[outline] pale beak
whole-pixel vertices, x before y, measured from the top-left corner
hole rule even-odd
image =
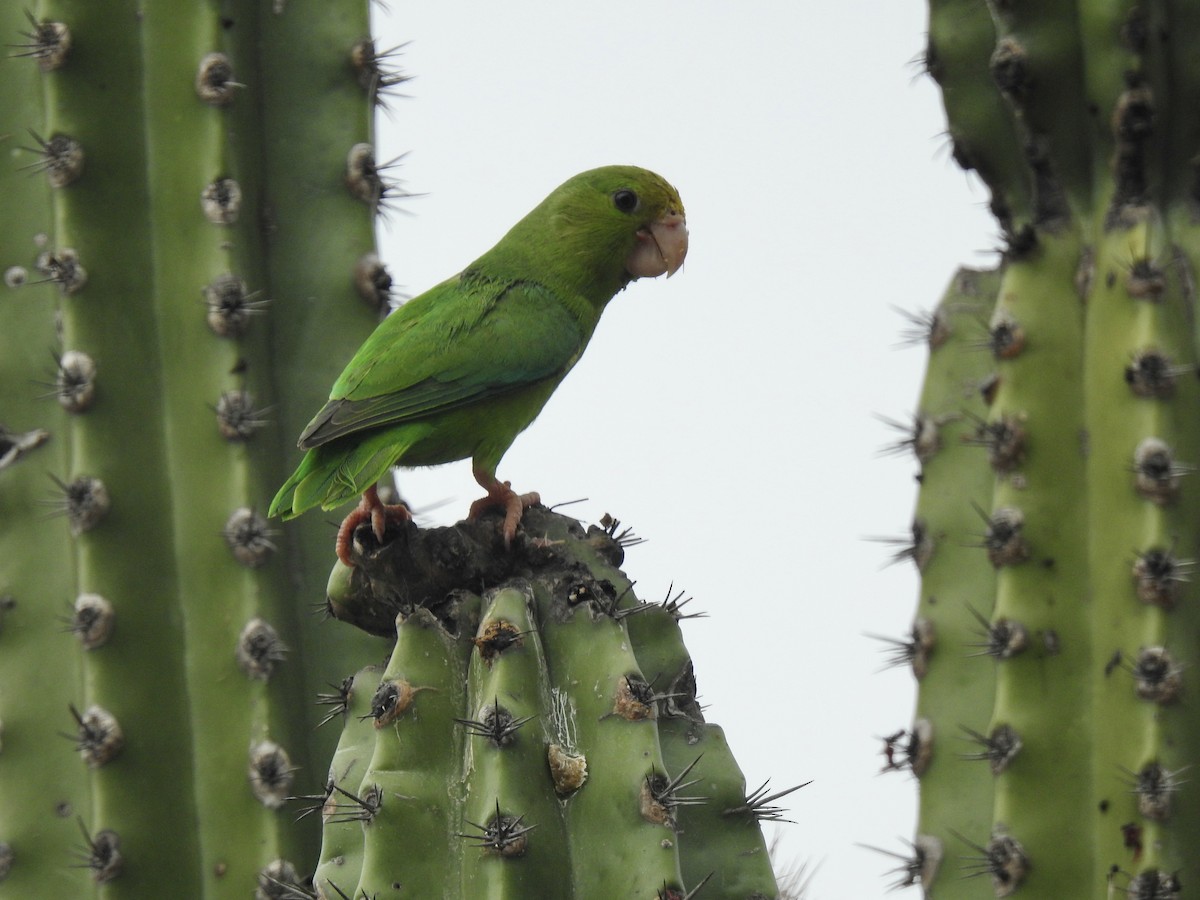
[[[638,242],[628,257],[626,268],[632,278],[656,277],[665,273],[669,278],[682,266],[688,250],[688,232],[684,216],[675,212],[670,212],[637,233]]]

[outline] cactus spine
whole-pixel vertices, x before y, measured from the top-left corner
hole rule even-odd
[[[921,817],[914,852],[899,879],[938,897],[1182,897],[1200,881],[1200,861],[1194,851],[1200,808],[1180,775],[1200,752],[1200,730],[1186,700],[1199,612],[1187,576],[1198,549],[1198,493],[1189,476],[1200,453],[1200,418],[1197,413],[1194,275],[1198,254],[1195,155],[1200,146],[1200,92],[1188,48],[1198,15],[1184,4],[983,3],[931,0],[928,69],[942,89],[956,161],[983,178],[1006,243],[1001,273],[967,276],[978,298],[947,297],[939,312],[950,333],[932,341],[921,413],[945,419],[936,453],[923,459],[919,510],[929,539],[913,641],[899,644],[921,680],[913,769],[921,784]],[[919,654],[917,634],[936,635],[936,647]],[[981,398],[956,399],[971,384],[987,386]]]
[[[30,272],[25,285],[4,291],[0,330],[5,384],[0,419],[17,451],[0,473],[0,593],[8,598],[0,638],[0,846],[0,896],[271,896],[315,850],[315,835],[279,810],[297,771],[321,771],[332,745],[312,737],[315,691],[369,646],[344,629],[317,630],[304,597],[320,595],[302,562],[328,552],[328,533],[318,520],[275,534],[260,514],[292,459],[291,435],[377,317],[380,276],[368,306],[355,294],[355,265],[373,249],[372,218],[384,189],[372,161],[359,168],[368,185],[348,190],[347,155],[369,140],[379,61],[360,44],[368,33],[366,3],[201,3],[54,0],[29,11],[7,4],[0,25],[16,55],[3,61],[2,268]],[[60,517],[47,520],[40,511],[54,484],[58,480]],[[59,734],[76,730],[79,755]]]
[[[690,660],[680,638],[678,599],[643,605],[619,569],[623,548],[612,532],[533,507],[512,553],[505,552],[495,518],[422,532],[409,525],[391,545],[368,551],[354,571],[337,565],[330,583],[330,606],[338,616],[376,632],[396,631],[396,646],[385,670],[361,670],[346,689],[344,728],[324,795],[315,798],[326,825],[321,859],[314,880],[319,897],[390,896],[402,885],[414,895],[468,897],[681,898],[692,895],[757,900],[779,896],[758,823],[779,813],[763,789],[749,795],[718,727],[703,722]]]

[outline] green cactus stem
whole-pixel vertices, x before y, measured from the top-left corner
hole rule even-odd
[[[1199,609],[1187,575],[1200,545],[1200,499],[1191,475],[1200,456],[1194,315],[1197,220],[1194,159],[1200,145],[1194,59],[1185,51],[1198,23],[1195,11],[1157,4],[980,3],[930,2],[930,69],[943,90],[952,138],[988,183],[1007,245],[999,279],[974,277],[990,328],[972,367],[987,374],[986,410],[964,396],[961,414],[977,423],[966,441],[944,441],[923,464],[919,513],[940,535],[923,575],[914,637],[927,622],[935,624],[937,648],[921,663],[918,714],[930,737],[919,776],[922,812],[914,847],[941,847],[941,867],[909,866],[901,879],[936,897],[1184,897],[1200,880],[1194,837],[1200,827],[1200,807],[1180,774],[1200,756],[1200,727],[1186,709]],[[952,341],[931,344],[923,407],[935,393],[950,399],[962,388],[955,358],[967,359]],[[976,635],[962,631],[977,617]],[[971,522],[970,503],[983,513]]]
[[[718,727],[703,722],[691,663],[679,635],[679,603],[643,604],[619,569],[624,550],[612,532],[534,507],[527,511],[517,543],[506,552],[495,517],[422,532],[410,523],[393,527],[380,547],[367,526],[355,533],[359,564],[351,570],[338,563],[330,580],[330,610],[336,616],[375,633],[395,633],[396,647],[385,671],[359,672],[348,691],[344,734],[333,762],[324,802],[325,841],[314,881],[319,896],[400,896],[398,884],[417,895],[471,897],[681,898],[704,882],[703,896],[746,900],[779,896],[758,822],[781,814],[761,792],[748,792]],[[353,717],[356,709],[370,709],[371,729]]]
[[[986,623],[994,608],[995,570],[981,549],[988,527],[986,512],[995,476],[987,461],[994,452],[988,425],[989,406],[996,394],[987,320],[999,283],[999,273],[965,269],[958,271],[935,311],[914,319],[910,342],[930,349],[929,367],[918,410],[893,449],[911,452],[920,466],[921,494],[909,535],[899,542],[894,559],[913,563],[921,573],[922,589],[918,614],[908,635],[886,641],[890,664],[908,666],[921,683],[918,709],[911,729],[889,732],[885,742],[885,769],[912,771],[922,779],[921,821],[944,820],[960,834],[977,834],[989,828],[993,777],[985,766],[957,767],[945,760],[973,750],[964,738],[986,734],[994,688],[993,667],[980,646],[985,640],[977,616]],[[947,850],[945,833],[919,835],[900,857],[906,861],[896,872],[895,886],[933,878]],[[939,678],[938,662],[945,653],[973,653],[984,658],[970,660],[969,677]]]
[[[0,755],[0,844],[12,851],[0,875],[0,896],[135,896],[242,897],[271,889],[316,854],[316,822],[295,824],[281,808],[299,771],[323,771],[336,735],[312,730],[320,714],[310,699],[336,672],[383,651],[349,629],[322,628],[303,598],[321,591],[304,561],[329,554],[328,528],[317,520],[276,533],[261,514],[294,457],[292,438],[337,372],[330,370],[369,334],[386,298],[386,275],[375,271],[364,303],[360,260],[374,251],[373,221],[388,187],[377,176],[371,204],[346,185],[345,154],[368,141],[380,81],[362,73],[380,60],[363,53],[369,6],[362,2],[264,4],[56,0],[0,13],[14,56],[1,62],[0,111],[10,124],[0,170],[0,265],[7,273],[0,314],[5,381],[0,448],[0,594],[11,598],[0,637],[0,711],[6,745]],[[65,515],[44,518],[47,498]]]
[[[69,566],[62,564],[70,542],[63,518],[45,515],[55,487],[47,473],[66,474],[68,444],[62,438],[68,414],[55,397],[54,321],[58,290],[37,271],[38,256],[48,247],[51,221],[50,190],[44,181],[19,170],[32,160],[20,145],[33,143],[29,135],[12,132],[1,143],[0,222],[4,223],[4,286],[0,288],[0,381],[4,386],[0,417],[3,429],[0,476],[0,688],[0,807],[0,895],[18,896],[86,896],[92,883],[87,869],[71,867],[70,850],[82,844],[76,816],[90,808],[90,773],[74,756],[72,744],[57,735],[72,730],[68,704],[81,702],[76,690],[84,657],[62,628],[71,615],[77,589]],[[1,62],[5,86],[0,91],[0,120],[42,127],[41,81],[45,77],[36,60],[12,59]],[[17,4],[0,8],[0,29],[17,43],[34,30]],[[44,765],[51,751],[60,754],[58,766]],[[46,677],[46,663],[54,659],[54,677]]]

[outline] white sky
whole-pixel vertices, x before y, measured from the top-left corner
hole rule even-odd
[[[812,900],[884,897],[890,860],[855,846],[856,842],[898,849],[913,830],[915,787],[907,774],[880,775],[882,736],[911,723],[912,677],[906,670],[879,671],[884,657],[866,632],[900,636],[909,626],[916,599],[916,576],[904,567],[881,568],[890,551],[863,537],[906,533],[914,501],[914,461],[877,455],[895,436],[875,415],[903,419],[916,409],[925,350],[893,348],[904,322],[891,306],[916,311],[932,307],[958,264],[990,265],[996,240],[982,189],[950,162],[937,91],[910,63],[924,46],[925,10],[920,0],[848,0],[829,4],[650,0],[402,3],[392,0],[376,28],[381,48],[409,41],[400,62],[415,77],[381,120],[380,159],[407,153],[398,172],[413,193],[382,230],[382,252],[397,282],[414,295],[464,267],[567,176],[598,165],[629,162],[659,171],[681,191],[692,239],[686,268],[671,280],[638,281],[611,303],[586,355],[499,468],[517,490],[538,490],[548,504],[589,497],[568,511],[588,522],[609,511],[650,541],[628,552],[625,567],[643,600],[660,600],[674,582],[710,617],[684,623],[708,719],[722,726],[752,788],[769,777],[773,788],[814,781],[786,801],[797,824],[783,826],[783,859],[818,864]],[[428,524],[452,523],[479,493],[466,462],[400,476],[404,495],[417,506],[450,501],[425,517]]]

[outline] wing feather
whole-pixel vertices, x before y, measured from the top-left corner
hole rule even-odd
[[[300,436],[300,449],[311,449],[348,434],[419,420],[431,415],[485,400],[551,377],[561,377],[576,361],[587,339],[579,320],[550,289],[531,281],[499,282],[466,272],[409,302],[383,321],[351,361],[335,385],[329,401]]]

